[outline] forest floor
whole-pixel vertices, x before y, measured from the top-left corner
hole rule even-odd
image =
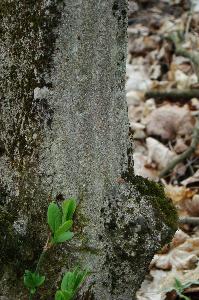
[[[140,0],[129,2],[129,24],[128,33],[129,37],[127,67],[127,79],[126,88],[130,127],[134,135],[134,163],[135,173],[163,183],[165,187],[165,192],[177,208],[180,219],[180,225],[171,243],[154,256],[149,269],[149,273],[137,294],[137,300],[150,300],[199,299],[199,154],[199,11],[199,1],[195,1],[195,7],[187,0],[172,0],[150,1]]]

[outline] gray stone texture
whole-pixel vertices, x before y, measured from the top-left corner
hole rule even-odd
[[[74,228],[75,236],[72,241],[49,251],[42,271],[47,277],[44,288],[40,289],[38,299],[54,299],[54,294],[63,272],[77,265],[89,267],[92,273],[77,298],[83,300],[126,300],[135,299],[135,293],[142,281],[153,254],[170,238],[175,230],[175,212],[173,221],[168,221],[166,215],[170,210],[161,188],[154,184],[133,176],[131,154],[128,131],[127,109],[125,99],[125,76],[127,9],[127,0],[1,0],[0,5],[0,209],[0,299],[27,299],[27,292],[23,286],[23,270],[33,268],[47,237],[46,212],[49,202],[54,199],[61,203],[62,199],[74,196],[78,202]]]

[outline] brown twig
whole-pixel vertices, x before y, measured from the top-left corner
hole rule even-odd
[[[195,226],[199,225],[199,217],[180,217],[179,219],[179,223],[182,224],[186,224],[195,225]]]
[[[194,98],[199,98],[199,89],[181,90],[173,89],[169,91],[159,91],[153,90],[155,91],[149,91],[145,93],[145,97],[146,99],[150,98],[154,98],[157,103],[160,102],[162,102],[162,100],[170,100],[173,102],[180,101],[181,103],[185,103],[191,99]]]

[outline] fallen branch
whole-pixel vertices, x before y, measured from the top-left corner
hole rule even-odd
[[[192,19],[193,15],[193,11],[192,8],[188,14],[187,23],[186,22],[185,33],[185,40],[188,40],[188,36],[190,29]]]
[[[166,37],[166,39],[172,41],[175,47],[175,51],[176,55],[182,56],[188,58],[191,62],[192,64],[198,79],[199,81],[199,52],[195,51],[188,51],[182,47],[183,40],[184,38],[183,34],[179,32],[176,32]]]
[[[162,100],[170,100],[174,102],[176,101],[180,101],[181,103],[186,102],[193,98],[199,98],[199,89],[182,90],[172,89],[174,90],[166,91],[149,91],[145,93],[145,97],[146,99],[150,98],[154,98],[156,101],[157,102],[162,102]]]
[[[182,224],[186,224],[195,225],[195,226],[199,225],[199,217],[180,217],[179,219],[179,223]]]
[[[196,123],[195,127],[193,130],[192,140],[191,144],[186,151],[181,154],[176,156],[167,166],[167,167],[160,172],[159,177],[163,177],[167,175],[176,165],[183,161],[187,158],[189,157],[194,153],[199,142],[199,117]]]

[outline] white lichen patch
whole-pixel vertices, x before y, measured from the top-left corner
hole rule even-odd
[[[37,87],[34,89],[34,99],[43,99],[47,97],[49,93],[49,89],[45,86],[41,88]]]
[[[18,218],[15,222],[14,220],[13,227],[17,234],[22,235],[20,236],[25,236],[27,231],[27,229],[28,219],[26,217],[22,217]]]

